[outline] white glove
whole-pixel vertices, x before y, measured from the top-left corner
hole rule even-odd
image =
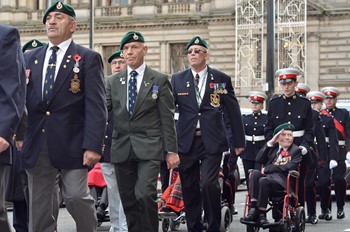
[[[338,166],[338,165],[337,161],[334,160],[330,160],[329,164],[329,168],[332,169]]]
[[[299,146],[299,148],[301,151],[302,155],[306,155],[307,153],[307,149],[303,146]]]
[[[346,155],[346,158],[349,163],[350,163],[350,151],[348,151]]]

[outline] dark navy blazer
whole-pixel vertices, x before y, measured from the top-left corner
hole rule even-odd
[[[0,136],[6,140],[11,144],[21,118],[23,113],[26,89],[25,80],[25,70],[23,54],[21,50],[20,37],[18,30],[12,27],[0,25],[0,49],[1,53],[0,58],[0,108]],[[0,164],[11,164],[12,160],[11,153],[11,149],[8,149],[0,154]]]
[[[209,154],[217,154],[228,150],[228,144],[225,130],[225,126],[222,114],[224,107],[226,108],[228,117],[227,118],[231,124],[232,137],[233,139],[232,144],[234,148],[245,147],[245,142],[244,129],[239,105],[234,93],[230,77],[217,69],[211,69],[208,65],[208,74],[204,97],[200,106],[198,106],[195,94],[194,82],[194,78],[190,69],[173,75],[171,82],[172,82],[175,105],[178,105],[179,114],[179,118],[176,125],[178,141],[178,148],[180,153],[187,153],[190,149],[194,138],[198,119],[200,122],[200,128],[204,145]],[[220,106],[215,107],[210,104],[210,96],[214,91],[213,84],[225,84],[226,93],[219,94],[220,98]]]
[[[48,46],[39,47],[25,54],[27,69],[27,76],[29,79],[26,103],[28,114],[28,121],[25,134],[22,154],[23,158],[23,164],[26,169],[34,167],[41,149],[45,135],[47,140],[49,157],[52,163],[55,168],[69,169],[83,168],[83,154],[85,150],[91,150],[102,153],[103,142],[107,118],[106,101],[103,69],[103,65],[101,57],[98,53],[87,48],[77,45],[72,41],[63,59],[57,75],[49,103],[48,104],[42,100],[42,72],[45,55]],[[80,57],[78,78],[80,82],[80,92],[74,93],[69,90],[71,87],[71,82],[74,76],[73,69],[75,63],[74,56],[77,53]]]

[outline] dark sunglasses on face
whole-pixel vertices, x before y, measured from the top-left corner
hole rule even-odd
[[[203,53],[207,53],[207,51],[198,49],[193,49],[195,50],[190,49],[192,50],[188,50],[187,53],[188,54],[192,54],[193,51],[195,54]]]

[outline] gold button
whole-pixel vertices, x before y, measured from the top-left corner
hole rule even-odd
[[[49,116],[51,114],[50,111],[46,111],[46,115]]]
[[[106,135],[105,138],[108,139],[108,135]]]
[[[288,112],[288,115],[291,115],[291,112]]]
[[[42,133],[45,133],[45,129],[42,129]]]

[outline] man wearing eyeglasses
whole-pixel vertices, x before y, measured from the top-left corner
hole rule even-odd
[[[203,208],[208,226],[206,231],[220,231],[221,210],[220,193],[218,178],[222,153],[228,150],[228,144],[225,131],[225,126],[222,115],[224,108],[228,115],[227,119],[231,124],[232,135],[233,139],[232,143],[237,155],[243,151],[245,146],[245,135],[239,105],[234,93],[230,77],[224,73],[207,65],[207,61],[209,57],[208,45],[205,40],[198,36],[194,36],[188,43],[186,47],[187,57],[191,67],[187,70],[173,75],[172,80],[173,92],[175,103],[178,107],[179,111],[179,116],[177,126],[178,147],[181,162],[179,168],[186,214],[186,219],[188,231],[200,231],[204,230],[201,218]]]

